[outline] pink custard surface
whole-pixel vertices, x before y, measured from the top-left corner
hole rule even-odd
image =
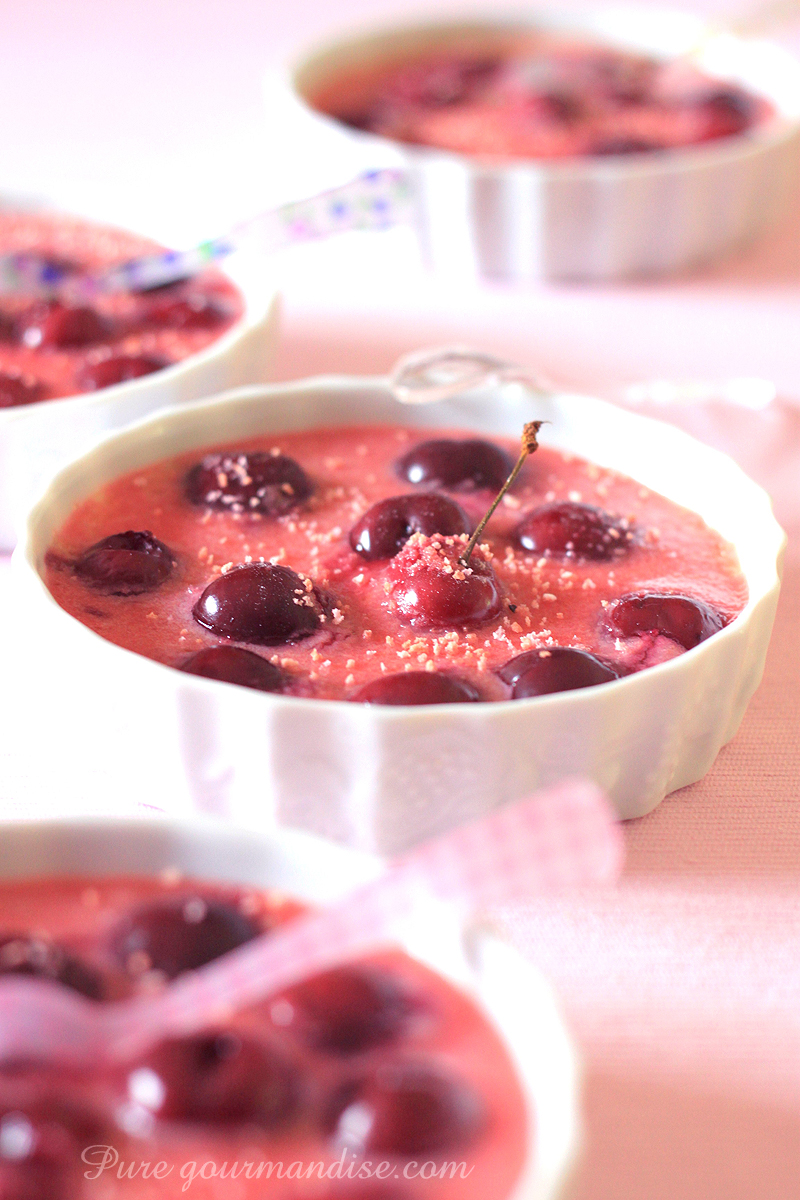
[[[242,316],[245,301],[238,289],[218,271],[207,270],[191,279],[142,293],[118,292],[95,296],[92,301],[62,304],[21,294],[0,294],[0,409],[94,390],[148,374],[198,353],[216,340]],[[157,252],[162,247],[137,235],[65,215],[0,211],[0,254],[33,253],[60,266],[67,264],[75,275]]]
[[[251,439],[226,448],[233,455],[288,456],[305,471],[311,493],[279,517],[188,502],[190,470],[214,447],[162,461],[113,481],[79,505],[59,531],[47,556],[46,582],[54,598],[67,611],[109,641],[177,668],[200,650],[240,641],[280,671],[282,683],[265,689],[320,699],[363,699],[358,690],[384,676],[422,672],[460,680],[472,689],[471,700],[522,698],[498,672],[526,651],[547,659],[558,647],[584,651],[600,660],[607,675],[561,685],[568,687],[603,681],[671,659],[730,622],[745,605],[748,591],[732,547],[696,515],[627,477],[561,450],[543,447],[529,457],[516,483],[488,524],[466,572],[455,562],[468,537],[413,534],[397,554],[371,561],[352,549],[349,534],[371,506],[390,497],[429,497],[432,491],[398,477],[398,460],[431,439],[470,439],[469,431],[374,426],[326,428]],[[257,637],[219,635],[195,619],[205,589],[239,583],[260,563],[299,573],[297,603],[319,613],[317,626],[276,644],[260,644]],[[80,572],[80,557],[98,541],[127,530],[150,530],[173,563],[169,576],[141,594],[113,595]],[[566,548],[525,550],[518,532],[533,514],[563,503],[569,512],[589,510],[612,527],[599,542],[601,561]],[[463,589],[490,577],[494,603],[473,617],[432,620],[403,610],[429,560],[435,587]],[[691,634],[657,614],[624,627],[608,624],[622,596],[688,597],[688,608],[705,613],[703,630]],[[476,526],[497,490],[459,486],[433,492],[460,506],[469,532]],[[512,440],[495,437],[489,447],[512,463],[520,448]]]
[[[534,34],[481,45],[476,37],[469,49],[456,42],[395,61],[379,61],[341,72],[318,86],[312,97],[313,107],[346,123],[395,140],[469,155],[540,159],[640,153],[693,145],[742,133],[774,112],[769,102],[732,83],[707,76],[685,60],[660,60],[589,43]]]
[[[87,1197],[167,1200],[187,1193],[209,1200],[268,1197],[272,1200],[457,1200],[506,1199],[520,1173],[528,1144],[526,1107],[511,1058],[489,1020],[466,994],[400,950],[387,949],[302,982],[191,1037],[162,1041],[134,1061],[75,1070],[40,1062],[0,1061],[0,1195],[18,1200],[83,1200]],[[161,989],[189,963],[195,967],[295,916],[303,907],[275,893],[203,883],[166,872],[162,878],[59,878],[0,884],[0,977],[18,971],[43,976],[42,962],[62,964],[55,986],[72,986],[89,972],[100,981],[103,999]]]

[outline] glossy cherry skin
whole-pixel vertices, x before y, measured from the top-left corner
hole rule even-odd
[[[157,970],[170,979],[186,971],[199,968],[258,936],[261,931],[257,925],[232,905],[217,899],[206,899],[198,895],[183,896],[142,905],[124,918],[112,935],[112,950],[116,958],[130,974],[139,975],[150,970]]]
[[[688,650],[722,629],[726,623],[723,617],[704,602],[680,594],[658,593],[642,593],[627,595],[612,603],[605,611],[607,629],[615,637],[629,637],[639,634],[659,634],[670,638]]]
[[[184,662],[180,669],[188,673],[253,689],[268,692],[282,692],[286,683],[286,676],[278,667],[254,652],[237,647],[219,646],[200,650]]]
[[[350,531],[349,539],[351,548],[367,561],[387,559],[397,554],[412,535],[418,533],[428,536],[434,534],[451,535],[470,534],[472,526],[467,515],[459,505],[447,497],[433,492],[425,492],[388,498],[372,506],[357,522]]]
[[[582,688],[612,681],[619,677],[616,671],[588,652],[569,647],[551,647],[543,650],[533,650],[522,653],[509,661],[497,672],[501,679],[511,686],[511,699],[520,699]]]
[[[751,125],[756,115],[756,105],[752,98],[735,89],[721,88],[699,100],[699,105],[709,117],[709,126],[706,134],[707,138],[731,136],[742,132]]]
[[[103,990],[100,976],[90,967],[55,943],[25,934],[0,934],[0,977],[12,974],[52,980],[90,999],[101,999]]]
[[[143,316],[143,325],[147,328],[165,328],[189,330],[210,330],[223,324],[230,319],[231,313],[228,308],[217,300],[201,293],[194,292],[187,295],[179,296],[164,295],[148,305]]]
[[[392,561],[392,577],[395,581],[390,593],[396,614],[401,623],[420,629],[455,628],[480,624],[497,616],[501,606],[500,586],[493,569],[477,550],[472,554],[469,567],[464,567],[458,560],[465,547],[465,539],[458,539],[452,546],[437,535],[427,540],[415,535]]]
[[[229,571],[208,585],[192,609],[194,620],[218,636],[241,642],[262,645],[273,645],[300,640],[312,634],[320,627],[321,606],[314,590],[306,587],[303,579],[289,568],[266,564],[251,564]]]
[[[490,442],[479,439],[457,440],[440,439],[421,442],[397,461],[395,465],[397,475],[411,483],[448,490],[484,490],[498,491],[506,480],[514,464],[508,452]]]
[[[76,382],[82,391],[94,391],[142,377],[163,369],[167,364],[164,360],[146,355],[129,355],[121,354],[102,359],[97,362],[87,364],[77,373]]]
[[[47,397],[47,390],[44,384],[37,380],[27,377],[4,372],[0,372],[0,409],[39,402]]]
[[[112,333],[111,323],[93,309],[85,306],[69,306],[54,301],[37,305],[19,321],[19,340],[31,348],[70,349],[99,343],[107,339]]]
[[[275,1025],[285,1029],[316,1050],[343,1055],[359,1053],[396,1040],[406,1028],[412,1011],[408,996],[391,975],[376,968],[357,965],[332,969],[314,976],[284,992],[271,1003],[271,1011]]]
[[[468,1085],[424,1066],[387,1063],[357,1083],[344,1086],[333,1100],[330,1124],[335,1144],[345,1146],[355,1153],[409,1156],[427,1155],[467,1146],[475,1140],[485,1123],[485,1112],[482,1100]]]
[[[627,523],[597,507],[572,501],[559,501],[539,506],[525,515],[516,527],[514,538],[523,549],[532,553],[566,559],[581,559],[593,561],[607,561],[627,551],[631,544],[633,536]]]
[[[66,1094],[75,1081],[53,1080],[43,1075],[41,1080],[11,1070],[2,1080],[0,1107],[0,1199],[5,1200],[76,1200],[84,1194],[81,1185],[81,1172],[86,1169],[81,1161],[81,1153],[87,1146],[107,1144],[110,1133],[96,1116],[68,1100]]]
[[[191,1037],[168,1039],[158,1044],[128,1076],[128,1090],[130,1097],[164,1120],[218,1125],[252,1123],[272,1128],[288,1117],[295,1108],[295,1089],[292,1072],[286,1060],[272,1047],[232,1031],[218,1030]]]
[[[314,486],[299,464],[289,457],[281,454],[234,452],[208,455],[188,472],[185,483],[185,492],[190,503],[229,512],[278,516],[295,508],[311,495]]]
[[[151,591],[163,584],[172,572],[175,562],[172,552],[149,531],[127,531],[104,538],[84,551],[74,564],[75,572],[81,580],[98,590],[110,595],[133,595]]]
[[[351,699],[355,702],[382,705],[414,705],[475,702],[480,701],[481,695],[471,684],[455,675],[436,671],[409,671],[379,677],[362,687]]]

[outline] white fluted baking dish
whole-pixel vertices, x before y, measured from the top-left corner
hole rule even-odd
[[[0,844],[0,881],[53,876],[151,876],[171,868],[197,880],[279,890],[309,904],[328,904],[376,876],[382,869],[377,859],[293,830],[259,834],[202,820],[180,821],[152,819],[126,820],[104,819],[13,823],[5,826]],[[575,1053],[547,982],[517,952],[480,926],[460,924],[447,906],[434,901],[424,914],[405,922],[392,938],[403,950],[467,993],[478,1005],[502,1039],[512,1059],[528,1111],[528,1156],[512,1194],[496,1200],[556,1200],[572,1165],[578,1145],[578,1067]]]
[[[239,255],[229,260],[224,272],[244,296],[244,312],[237,322],[204,350],[152,374],[96,391],[0,410],[0,552],[13,548],[20,515],[25,512],[40,482],[102,435],[121,428],[166,405],[179,404],[221,390],[265,379],[277,332],[278,306],[275,282],[264,262]],[[2,196],[0,207],[9,210],[31,208],[31,202]],[[52,205],[33,205],[36,212],[54,212]]]
[[[142,799],[171,811],[207,811],[261,827],[275,822],[301,826],[365,850],[389,853],[568,775],[588,776],[607,791],[623,818],[645,815],[669,792],[702,778],[722,746],[733,737],[762,673],[777,601],[784,536],[772,514],[769,498],[730,459],[671,427],[588,397],[564,395],[530,398],[513,389],[473,391],[450,400],[416,406],[399,403],[384,379],[331,377],[234,392],[157,415],[105,440],[57,475],[31,513],[15,557],[18,601],[34,634],[26,651],[28,674],[41,654],[41,679],[49,678],[56,656],[66,698],[72,677],[84,684],[78,712],[65,705],[64,721],[74,721],[79,746],[90,728],[95,755],[124,763],[134,753],[146,755],[153,791]],[[384,423],[469,429],[513,436],[532,417],[548,419],[542,438],[626,474],[699,514],[735,546],[750,592],[746,608],[728,627],[674,660],[602,686],[517,701],[397,708],[266,694],[189,675],[123,650],[98,636],[57,606],[43,582],[44,557],[54,534],[77,503],[107,481],[165,457],[255,435],[334,424]],[[181,797],[159,787],[158,780],[179,777],[186,790]]]
[[[530,15],[501,15],[487,11],[473,19],[394,27],[330,42],[305,55],[290,72],[289,86],[305,117],[305,132],[319,141],[322,130],[339,156],[362,166],[402,163],[410,170],[418,193],[420,230],[431,265],[453,276],[471,273],[513,281],[582,279],[595,281],[670,274],[701,265],[755,239],[773,225],[797,193],[800,158],[800,62],[778,43],[710,33],[703,20],[688,13],[640,7],[580,11],[536,10]],[[710,75],[741,84],[771,101],[776,113],[743,134],[666,152],[554,161],[496,161],[408,145],[352,128],[314,109],[314,97],[324,82],[357,65],[403,61],[423,49],[465,47],[474,50],[507,43],[509,35],[533,30],[573,35],[624,50],[670,59],[701,45],[694,61]]]

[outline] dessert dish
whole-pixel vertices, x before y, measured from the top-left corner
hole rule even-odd
[[[665,61],[583,41],[532,34],[482,54],[439,50],[382,67],[344,74],[313,97],[314,108],[352,127],[395,140],[463,154],[502,159],[550,159],[652,153],[742,134],[774,113],[770,103],[736,84],[726,84],[700,71],[688,61]]]
[[[251,822],[278,820],[388,854],[566,775],[584,774],[604,787],[624,817],[644,814],[669,792],[701,777],[734,733],[760,677],[776,603],[783,535],[772,516],[768,499],[732,462],[673,429],[590,398],[562,395],[523,397],[513,390],[474,390],[456,398],[418,406],[399,403],[385,380],[330,378],[279,387],[244,390],[159,417],[110,438],[58,475],[28,519],[26,540],[15,556],[22,602],[40,631],[39,645],[58,645],[63,669],[97,679],[90,723],[109,754],[135,727],[165,768],[185,780],[191,804]],[[149,473],[157,463],[179,455],[188,472],[211,447],[244,446],[263,438],[279,450],[293,433],[357,426],[405,427],[409,440],[394,443],[404,453],[443,430],[462,430],[502,448],[531,420],[547,420],[530,471],[559,451],[593,463],[638,480],[642,487],[693,513],[733,548],[747,589],[736,597],[696,596],[730,623],[669,660],[603,684],[508,700],[519,679],[495,675],[522,652],[525,624],[483,672],[449,671],[485,698],[488,678],[497,701],[415,705],[342,702],[226,684],[208,657],[177,671],[101,639],[57,604],[45,581],[52,577],[47,555],[72,514],[103,487],[113,496],[117,479]],[[180,666],[199,652],[235,649],[297,680],[300,660],[313,663],[310,637],[281,648],[231,641],[208,630],[217,620],[208,603],[197,609],[205,627],[190,615],[218,566],[217,581],[238,587],[237,570],[220,571],[249,552],[209,564],[199,541],[190,565],[197,574],[183,583],[187,618],[177,629],[194,640],[171,661]],[[521,549],[513,555],[569,596],[570,570],[607,581],[619,563],[571,564]],[[84,605],[102,612],[137,604],[156,643],[158,619],[146,617],[159,591],[112,598],[79,583],[71,567],[58,580],[80,587]],[[81,541],[59,549],[95,561],[94,543],[123,528],[83,528]],[[291,610],[321,616],[328,602],[311,583]],[[394,567],[364,559],[362,583],[388,578]],[[382,673],[347,683],[349,658],[337,666],[348,698]],[[636,640],[641,611],[632,603],[619,641]],[[445,497],[463,509],[477,504],[479,493],[452,491]],[[525,513],[503,504],[494,518],[516,527]],[[335,536],[339,546],[368,505],[364,502]],[[167,535],[158,570],[175,569]],[[567,611],[543,596],[537,613]],[[189,521],[202,520],[207,507],[186,506]],[[407,636],[442,637],[407,623]],[[626,517],[626,509],[608,501],[612,517]],[[204,529],[227,519],[212,510]],[[337,628],[334,604],[324,625]],[[363,483],[374,464],[364,455]],[[362,557],[345,544],[346,560]],[[407,481],[407,494],[424,491]],[[711,632],[701,621],[694,634]],[[113,693],[114,713],[105,711]]]
[[[329,44],[308,55],[292,70],[291,85],[304,114],[306,131],[339,143],[349,161],[374,165],[403,163],[412,171],[419,197],[420,231],[430,264],[451,275],[478,274],[505,279],[606,279],[677,272],[717,258],[768,229],[790,204],[800,152],[800,88],[796,60],[777,44],[709,32],[702,20],[683,13],[638,8],[565,13],[545,10],[531,17],[400,27]]]
[[[97,296],[91,303],[77,304],[55,297],[50,299],[15,293],[0,296],[0,408],[8,408],[101,389],[154,373],[206,348],[241,318],[245,301],[237,288],[220,273],[211,269],[185,281],[144,292],[121,291]],[[134,235],[62,215],[0,211],[0,254],[30,254],[72,278],[156,251],[157,245]]]
[[[257,377],[263,371],[268,351],[274,294],[268,284],[255,278],[254,268],[234,263],[231,275],[212,269],[174,285],[143,292],[117,292],[99,295],[89,301],[6,293],[0,299],[0,549],[13,546],[13,517],[24,504],[36,477],[98,434],[140,416],[162,404],[196,396],[210,387],[226,386]],[[32,254],[71,279],[158,248],[144,237],[61,213],[1,206],[0,211],[0,254]]]
[[[422,436],[401,425],[322,427],[193,451],[120,477],[86,499],[56,534],[46,556],[46,583],[55,600],[78,620],[119,646],[188,672],[276,694],[389,705],[512,700],[607,683],[677,657],[725,627],[745,606],[748,591],[731,546],[694,514],[622,475],[548,446],[531,455],[468,555],[470,536],[512,468],[516,446],[508,438],[475,438],[465,429],[426,429]]]
[[[545,1200],[564,1171],[573,1134],[574,1065],[557,1018],[535,974],[495,940],[479,937],[471,968],[454,930],[435,908],[421,945],[390,944],[301,981],[192,1035],[166,1037],[112,1066],[56,1072],[43,1063],[0,1062],[0,1185],[76,1200],[94,1194],[178,1197],[191,1173],[191,1190],[208,1199],[226,1194],[231,1178],[201,1165],[241,1162],[237,1194],[292,1200],[309,1185],[286,1170],[291,1162],[322,1163],[330,1174],[314,1181],[321,1198],[415,1197],[421,1184],[434,1197],[494,1195],[512,1200]],[[19,964],[25,934],[32,935],[36,966],[57,955],[73,964],[73,976],[53,985],[75,989],[78,961],[103,994],[88,994],[93,1005],[169,987],[171,979],[294,917],[326,887],[330,892],[375,872],[375,864],[293,834],[261,837],[197,824],[95,822],[53,825],[42,840],[30,825],[11,830],[13,849],[27,861],[11,866],[10,846],[3,849],[3,929],[13,929],[14,940],[0,936],[0,985],[15,970],[47,974]],[[156,1190],[142,1170],[118,1180],[119,1162],[165,1162]],[[516,984],[519,1022],[493,1000],[500,980]],[[444,1162],[467,1162],[467,1177],[430,1177]],[[213,862],[216,878],[186,876],[181,865]],[[100,846],[109,856],[102,871],[87,874],[83,865]],[[539,1112],[556,1076],[560,1094],[552,1097],[553,1110],[540,1126]],[[267,1174],[261,1163],[284,1163],[283,1176]],[[134,874],[119,870],[120,860],[138,863]],[[288,900],[282,879],[295,878]],[[552,1048],[536,1061],[547,1036]],[[366,1178],[381,1161],[382,1176]]]

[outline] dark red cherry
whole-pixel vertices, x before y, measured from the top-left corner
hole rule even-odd
[[[279,515],[288,512],[309,497],[313,490],[313,485],[299,464],[291,458],[281,454],[232,452],[208,455],[188,472],[185,483],[186,494],[190,503],[238,513],[247,512],[258,514]]]
[[[411,1005],[406,993],[393,976],[378,969],[359,965],[333,969],[317,975],[287,990],[272,1002],[271,1011],[275,1024],[288,1030],[315,1049],[345,1055],[361,1052],[397,1039],[406,1027],[411,1013]]]
[[[53,980],[91,999],[100,999],[102,995],[102,984],[99,976],[93,969],[55,943],[25,934],[0,935],[0,976],[13,974]]]
[[[594,506],[570,501],[558,501],[540,506],[525,515],[517,526],[514,535],[522,549],[545,556],[606,561],[623,553],[630,547],[633,537],[628,522]]]
[[[499,60],[495,58],[455,58],[450,57],[416,64],[412,64],[396,72],[390,82],[390,100],[401,103],[404,107],[409,104],[421,105],[426,109],[444,107],[466,100],[473,88],[488,79],[498,68]]]
[[[44,384],[34,378],[0,371],[0,409],[38,402],[46,398],[47,392]]]
[[[665,148],[654,142],[632,137],[619,137],[608,137],[597,141],[591,148],[590,153],[597,156],[609,156],[628,155],[653,152]]]
[[[755,100],[746,94],[734,88],[721,88],[700,99],[699,105],[709,117],[709,127],[706,134],[707,138],[730,136],[743,132],[754,121],[757,110]]]
[[[178,297],[164,295],[148,305],[143,318],[143,324],[149,328],[166,328],[186,330],[208,330],[216,328],[229,320],[232,315],[228,307],[213,298],[198,292]]]
[[[351,1183],[343,1188],[332,1193],[330,1200],[409,1200],[409,1193],[395,1184],[389,1184],[382,1182],[369,1181],[361,1183]]]
[[[364,514],[350,531],[349,540],[352,549],[366,560],[371,561],[394,557],[413,534],[418,533],[428,536],[437,533],[444,535],[470,534],[472,526],[469,519],[461,507],[446,496],[431,492],[391,497],[377,503]]]
[[[452,628],[483,623],[497,615],[501,606],[500,587],[493,568],[477,551],[472,554],[469,567],[464,567],[459,561],[459,556],[464,550],[467,538],[445,539],[437,535],[427,539],[415,534],[392,561],[391,576],[395,581],[391,594],[397,617],[403,623],[419,629]]]
[[[27,1076],[10,1073],[3,1082],[0,1108],[0,1200],[77,1200],[82,1195],[81,1174],[86,1168],[80,1159],[84,1148],[108,1143],[109,1133],[95,1116],[53,1093],[54,1084],[43,1080],[38,1083]]]
[[[486,489],[496,492],[506,480],[514,464],[512,458],[505,450],[490,442],[478,439],[460,440],[441,439],[421,442],[396,462],[396,473],[411,483],[450,490],[477,490]]]
[[[286,676],[278,667],[254,652],[237,647],[217,646],[198,651],[182,664],[181,669],[188,673],[267,692],[281,692],[286,684]]]
[[[315,591],[298,574],[286,567],[264,564],[251,564],[231,570],[208,585],[192,609],[194,620],[218,636],[241,642],[264,645],[273,645],[302,639],[315,632],[320,625],[321,607]]]
[[[164,360],[145,355],[128,355],[123,354],[113,356],[85,365],[76,376],[77,385],[83,391],[93,391],[138,378],[160,370],[169,364]]]
[[[93,309],[85,306],[72,306],[53,301],[36,305],[20,319],[18,328],[20,340],[30,348],[69,349],[98,343],[107,339],[112,331],[110,322]]]
[[[223,901],[191,894],[142,905],[125,917],[112,935],[112,949],[117,959],[131,975],[139,975],[150,970],[157,970],[171,979],[185,971],[199,968],[258,936],[261,931],[257,925],[232,905]]]
[[[342,1190],[337,1190],[331,1194],[330,1200],[409,1200],[409,1193],[403,1190],[395,1184],[389,1184],[382,1182],[369,1181],[362,1183],[351,1183]]]
[[[185,275],[179,278],[170,280],[163,283],[138,286],[129,289],[134,294],[146,296],[158,296],[173,295],[176,293],[183,292],[185,286],[193,276]]]
[[[107,594],[118,595],[135,595],[156,589],[169,577],[175,564],[173,553],[149,531],[128,531],[105,538],[85,550],[75,563],[75,572],[87,584]]]
[[[128,1076],[128,1092],[132,1099],[165,1120],[214,1124],[253,1123],[273,1127],[288,1117],[295,1107],[295,1088],[291,1067],[274,1048],[231,1031],[221,1030],[193,1037],[169,1039],[158,1044]]]
[[[590,653],[575,648],[554,646],[546,649],[527,651],[510,660],[496,673],[512,688],[511,699],[518,699],[577,689],[608,682],[618,678],[617,672]]]
[[[474,702],[481,700],[480,693],[468,682],[452,674],[435,671],[411,671],[379,677],[362,687],[351,699],[356,702],[383,705],[411,705]]]
[[[12,313],[0,309],[0,342],[12,342],[17,340],[17,321]]]
[[[607,627],[612,636],[629,637],[638,634],[660,634],[670,638],[688,650],[722,629],[726,623],[723,617],[704,602],[680,594],[660,593],[643,593],[624,596],[611,604],[605,611]]]
[[[402,1156],[427,1155],[468,1145],[478,1136],[485,1122],[485,1109],[481,1098],[467,1084],[425,1066],[387,1063],[356,1084],[345,1085],[333,1100],[331,1125],[335,1142],[357,1153],[377,1153]]]

